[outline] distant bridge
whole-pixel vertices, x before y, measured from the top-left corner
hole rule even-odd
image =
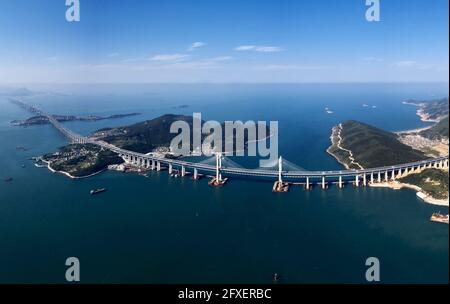
[[[305,185],[305,189],[310,189],[314,185],[318,185],[325,189],[331,184],[335,184],[341,188],[347,183],[351,183],[357,186],[366,186],[370,184],[393,181],[412,173],[417,173],[429,168],[444,169],[449,169],[449,156],[439,157],[411,163],[367,169],[357,170],[311,171],[301,171],[297,170],[287,171],[283,171],[283,159],[280,157],[277,170],[263,169],[250,169],[229,167],[221,165],[225,156],[220,153],[216,153],[216,157],[215,165],[212,165],[154,156],[135,152],[119,148],[104,141],[94,140],[76,133],[66,128],[51,115],[44,112],[35,106],[29,105],[19,100],[15,99],[11,101],[28,111],[47,118],[52,125],[73,143],[84,144],[91,144],[96,145],[114,152],[120,156],[129,164],[147,169],[160,171],[166,167],[171,174],[174,169],[178,169],[182,177],[191,172],[196,180],[200,174],[207,174],[214,175],[217,182],[221,185],[225,176],[234,176],[243,177],[262,178],[276,181],[281,184],[288,182],[301,184]]]

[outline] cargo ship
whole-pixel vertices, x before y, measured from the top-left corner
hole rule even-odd
[[[433,213],[430,220],[433,222],[443,223],[445,224],[449,224],[449,215],[443,215],[439,213]]]
[[[104,192],[108,189],[104,188],[100,188],[98,189],[94,189],[90,191],[90,194],[93,195],[99,194]]]

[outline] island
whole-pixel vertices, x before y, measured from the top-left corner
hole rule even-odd
[[[128,114],[119,114],[107,116],[99,116],[93,115],[83,116],[61,115],[52,115],[57,121],[62,122],[80,121],[85,122],[91,122],[105,120],[114,119],[118,119],[133,116],[140,115],[140,113],[130,113]],[[11,124],[15,126],[25,126],[40,125],[49,124],[48,118],[44,116],[35,116],[25,120],[17,120],[11,121]]]
[[[426,102],[403,102],[407,104],[413,104],[419,107],[418,114],[422,120],[433,121],[435,124],[427,128],[394,133],[377,128],[361,122],[352,120],[341,123],[332,129],[331,144],[327,151],[331,155],[347,169],[362,169],[389,166],[419,161],[438,156],[447,156],[449,151],[448,118],[448,98]],[[369,184],[373,187],[388,187],[394,189],[410,188],[415,190],[420,198],[428,203],[449,206],[449,170],[430,168],[403,177],[396,181]]]
[[[122,127],[99,129],[88,137],[93,140],[106,142],[120,148],[144,154],[152,154],[159,157],[170,158],[178,158],[171,152],[170,145],[172,140],[177,134],[170,133],[170,126],[177,121],[185,121],[190,127],[192,139],[193,125],[193,117],[189,116],[173,114],[167,114],[162,116],[149,120]],[[124,161],[114,153],[103,149],[95,145],[89,144],[78,144],[74,145],[70,145],[60,148],[58,152],[40,157],[39,161],[43,162],[51,171],[62,173],[69,177],[75,178],[88,177],[96,174],[108,168],[121,171],[135,171],[139,172],[142,170],[123,165]],[[227,139],[223,133],[222,141],[235,140],[239,139],[237,134],[234,134]],[[192,155],[197,155],[198,147],[193,147],[191,141],[191,147]],[[248,142],[247,134],[244,134],[244,142]],[[211,134],[202,134],[202,140],[206,137]]]

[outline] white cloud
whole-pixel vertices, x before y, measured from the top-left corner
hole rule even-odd
[[[367,57],[363,58],[364,61],[371,62],[382,62],[383,60],[382,58],[376,57]]]
[[[167,62],[179,62],[187,60],[189,57],[189,55],[181,54],[159,54],[149,58],[150,61]]]
[[[53,56],[45,58],[45,61],[48,63],[56,63],[60,61],[61,61],[62,58],[58,56]]]
[[[113,53],[111,53],[107,55],[107,57],[112,58],[118,57],[119,55],[119,53],[115,52]]]
[[[218,56],[220,57],[215,57],[208,60],[209,61],[215,62],[219,62],[228,61],[233,59],[233,57],[229,56]]]
[[[206,43],[202,42],[194,42],[188,49],[188,51],[193,51],[198,48],[205,46],[206,46]]]
[[[269,64],[271,65],[257,66],[256,69],[263,70],[318,70],[325,69],[328,67],[324,66],[313,66],[305,65],[287,64]]]
[[[236,51],[251,51],[263,53],[270,53],[281,52],[282,50],[282,48],[275,46],[266,46],[248,45],[242,45],[235,48],[233,49]]]
[[[405,60],[407,61],[399,61],[393,64],[396,66],[399,67],[413,67],[417,66],[418,63],[415,61],[409,60]]]
[[[411,60],[407,60],[405,61],[401,61],[394,63],[394,66],[402,68],[412,68],[420,70],[434,70],[439,71],[441,68],[441,66],[434,64],[426,64]]]

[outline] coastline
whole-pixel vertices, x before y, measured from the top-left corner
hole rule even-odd
[[[429,113],[426,113],[424,109],[424,108],[426,104],[424,103],[420,103],[408,102],[404,101],[403,104],[406,105],[414,106],[418,108],[416,115],[419,116],[422,122],[437,123],[438,123],[446,116],[441,116],[434,119],[431,119]]]
[[[426,193],[421,187],[415,185],[404,183],[397,181],[390,181],[392,182],[377,183],[369,184],[370,187],[379,188],[389,188],[395,190],[405,189],[403,188],[410,189],[416,191],[416,196],[426,203],[438,206],[442,206],[449,207],[449,197],[445,200],[439,199],[434,198]],[[341,147],[340,142],[342,138],[339,133],[342,131],[342,123],[332,128],[331,141],[331,145],[326,151],[348,170],[350,169],[350,165],[344,161],[340,159],[339,155],[336,154],[331,150],[336,149],[348,153],[350,161],[359,166],[363,169],[360,165],[351,160],[352,155],[351,151]],[[421,131],[431,128],[432,126],[424,128],[420,128],[413,130],[409,130],[405,131],[395,132],[400,138],[400,135],[405,135],[416,134]]]
[[[51,167],[51,162],[43,159],[44,158],[40,158],[41,161],[47,165],[47,169],[53,173],[65,175],[65,176],[70,178],[71,179],[85,179],[99,174],[105,171],[106,170],[102,170],[86,176],[77,177],[72,175],[69,173],[64,171],[60,171],[56,170]]]
[[[408,189],[415,190],[418,197],[419,198],[426,203],[434,205],[439,206],[449,207],[449,199],[444,200],[438,199],[436,199],[430,196],[423,191],[423,189],[418,186],[410,184],[398,182],[399,181],[392,181],[390,182],[378,183],[374,184],[370,184],[369,186],[375,188],[389,188],[395,190]]]

